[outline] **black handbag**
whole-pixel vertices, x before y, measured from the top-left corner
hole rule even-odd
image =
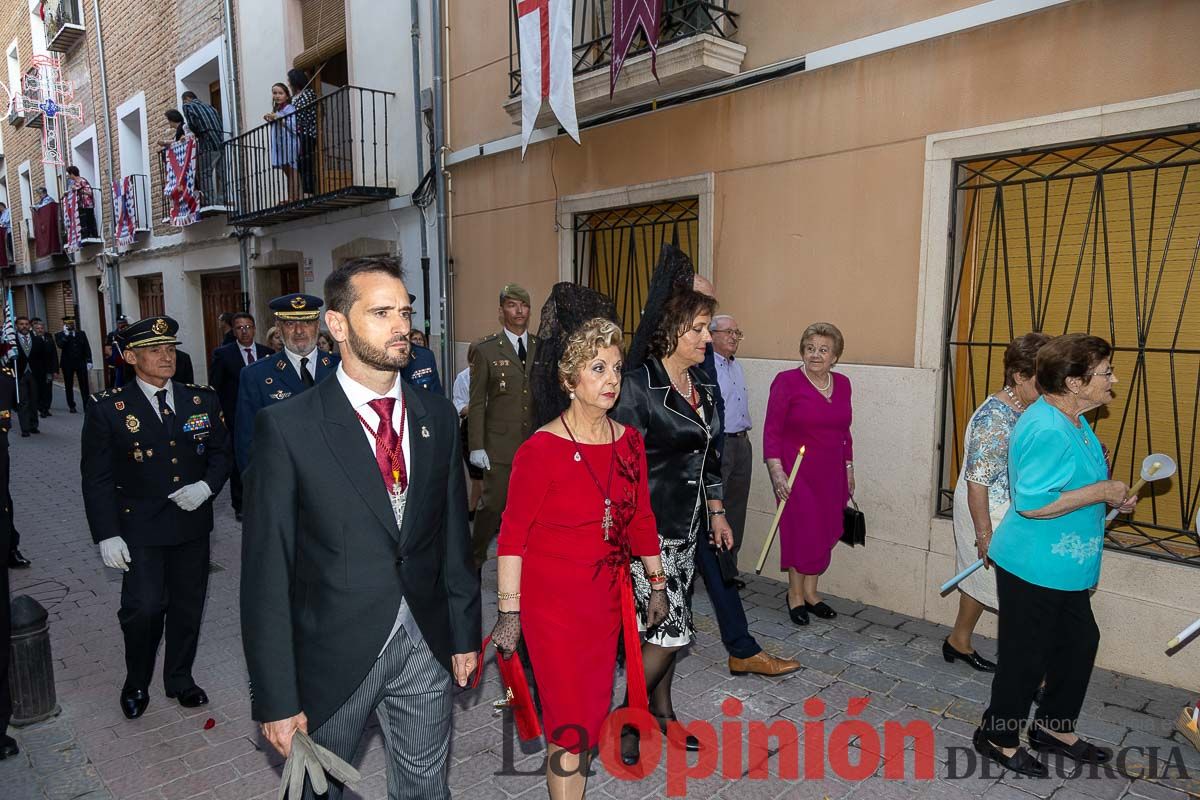
[[[861,511],[852,497],[849,504],[843,510],[843,531],[840,537],[840,541],[850,546],[865,546],[865,515]]]
[[[727,584],[731,583],[739,577],[739,570],[736,557],[732,550],[721,547],[714,547],[717,562],[719,566],[722,580]]]

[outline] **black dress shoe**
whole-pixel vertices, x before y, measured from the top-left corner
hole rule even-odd
[[[794,607],[788,606],[788,611],[791,621],[797,625],[802,626],[807,626],[810,622],[806,605]]]
[[[29,438],[31,434],[28,432],[24,431],[22,432],[21,433],[21,437],[24,438]]]
[[[987,740],[982,731],[978,729],[974,732],[973,741],[974,749],[982,756],[1013,772],[1032,777],[1044,778],[1048,776],[1048,768],[1022,747],[1018,747],[1015,753],[1011,756],[1007,756],[997,747]]]
[[[9,559],[9,568],[20,568],[22,569],[31,567],[31,561],[24,557],[22,553],[15,547],[10,550]]]
[[[77,409],[75,407],[71,407],[70,409],[69,407],[69,412],[73,414],[77,413]]]
[[[942,650],[944,658],[947,663],[952,663],[956,660],[962,660],[974,669],[983,672],[992,673],[996,671],[996,664],[993,662],[981,656],[976,652],[970,653],[963,653],[955,649],[946,638],[944,641]]]
[[[824,602],[821,601],[815,604],[805,603],[805,609],[810,613],[822,619],[831,619],[837,616],[837,612]]]
[[[1096,746],[1080,738],[1072,745],[1068,745],[1035,726],[1031,726],[1026,737],[1033,750],[1064,754],[1078,763],[1097,764],[1105,764],[1113,758],[1111,749]]]
[[[16,741],[11,736],[5,735],[0,735],[0,760],[19,754],[19,748]]]
[[[122,691],[120,701],[122,711],[127,719],[136,719],[142,715],[148,705],[149,699],[148,693],[144,689],[128,688]]]
[[[194,685],[180,692],[167,692],[166,696],[171,699],[177,699],[181,706],[189,708],[195,708],[207,704],[209,700],[205,692],[199,687]]]
[[[736,578],[732,580],[732,584],[736,590],[740,591],[746,589],[746,584],[742,579]]]
[[[687,752],[699,752],[701,748],[698,738],[692,735],[687,735],[685,741],[685,748]],[[677,721],[677,718],[673,717],[666,718],[655,715],[654,716],[663,734],[667,734],[668,724],[673,721]]]

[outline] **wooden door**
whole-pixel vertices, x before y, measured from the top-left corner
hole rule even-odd
[[[217,319],[223,312],[235,312],[243,308],[243,298],[240,274],[236,272],[203,275],[201,279],[202,303],[204,326],[205,347],[203,357],[206,361],[210,353],[221,344],[224,333],[223,327]]]
[[[161,274],[157,276],[138,277],[139,319],[154,316],[164,315],[165,311],[162,279]]]

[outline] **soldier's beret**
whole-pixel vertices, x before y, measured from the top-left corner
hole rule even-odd
[[[173,318],[166,316],[148,317],[131,324],[120,333],[120,340],[124,347],[136,349],[166,344],[180,344],[176,338],[179,327],[178,323]]]
[[[319,297],[312,295],[300,293],[293,293],[272,299],[269,304],[269,308],[277,318],[292,321],[313,321],[319,319],[320,309],[323,305],[323,300]]]
[[[500,293],[500,304],[502,305],[506,298],[510,298],[520,300],[526,304],[530,304],[530,296],[527,290],[515,283],[509,283],[504,286]]]

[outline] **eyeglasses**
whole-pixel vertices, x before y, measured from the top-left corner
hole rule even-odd
[[[1111,380],[1114,374],[1114,370],[1110,369],[1105,372],[1097,372],[1087,373],[1087,377],[1102,377]]]
[[[711,332],[714,333],[718,333],[732,336],[735,340],[740,341],[744,339],[745,337],[744,333],[738,329],[718,329]]]
[[[240,325],[238,326],[234,326],[234,330],[239,331],[250,331],[255,329],[255,325]]]

